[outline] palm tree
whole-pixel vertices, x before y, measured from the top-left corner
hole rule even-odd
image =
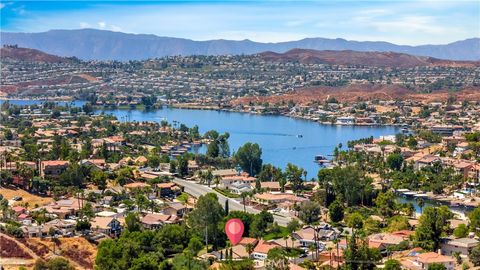
[[[248,253],[249,257],[249,259],[252,253],[253,253],[254,247],[251,243],[247,243],[249,244],[246,244],[245,248],[247,253]]]
[[[425,204],[424,200],[422,199],[424,198],[417,198],[416,203],[417,201],[417,205],[421,208],[420,209],[421,214],[423,214],[423,208]]]
[[[241,196],[244,209],[244,212],[246,212],[246,199],[249,195],[249,192],[243,192],[239,195]]]
[[[289,237],[287,236],[289,235],[285,235],[281,238],[285,241],[285,245],[288,249],[288,242],[287,241]],[[293,243],[292,246],[293,248]]]
[[[218,187],[218,186],[222,178],[220,175],[215,175],[213,181],[214,179],[214,182],[216,186],[217,189]]]
[[[154,212],[154,211],[157,207],[157,205],[155,201],[153,200],[149,200],[148,202],[148,206],[150,209],[153,214]]]
[[[197,173],[197,178],[199,179],[199,183],[202,184],[204,183],[204,174],[202,170],[199,170]]]

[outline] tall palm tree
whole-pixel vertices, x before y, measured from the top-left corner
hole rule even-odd
[[[249,259],[252,253],[253,253],[254,247],[251,243],[247,243],[249,244],[246,244],[245,248],[247,253],[248,253],[249,257]]]
[[[214,178],[214,182],[216,186],[217,189],[218,187],[218,186],[222,178],[220,175],[215,175]]]
[[[424,199],[422,198],[417,198],[416,203],[417,201],[417,205],[421,208],[420,209],[421,214],[423,214],[423,208],[425,204]]]
[[[246,199],[249,195],[248,196],[248,192],[243,192],[239,195],[241,196],[244,210],[245,213],[246,211]]]

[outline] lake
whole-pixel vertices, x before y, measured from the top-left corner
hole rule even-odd
[[[165,107],[161,109],[150,111],[117,109],[111,110],[99,110],[95,112],[115,115],[121,121],[159,121],[166,120],[171,123],[182,123],[190,127],[198,125],[201,133],[211,130],[216,130],[222,133],[229,132],[230,136],[229,142],[232,153],[247,141],[257,143],[261,146],[263,153],[262,157],[264,162],[285,168],[287,163],[293,163],[305,169],[308,173],[307,178],[316,177],[317,173],[320,168],[314,161],[314,156],[320,154],[326,156],[331,155],[335,146],[342,142],[344,149],[348,141],[372,136],[377,137],[384,135],[392,135],[398,133],[398,127],[378,126],[372,127],[324,125],[311,121],[282,116],[262,115],[257,115],[245,113],[205,110],[178,109]],[[10,100],[12,104],[26,105],[37,104],[43,102],[35,100]],[[81,106],[84,102],[75,102],[74,106]],[[205,147],[198,150],[204,153]]]

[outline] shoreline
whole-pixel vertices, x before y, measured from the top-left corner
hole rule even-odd
[[[265,113],[253,111],[239,110],[228,108],[221,108],[214,106],[192,105],[187,105],[183,103],[177,104],[162,104],[161,107],[152,108],[151,110],[161,110],[163,106],[175,109],[198,110],[204,110],[221,112],[240,113],[252,115],[267,116],[280,116],[317,123],[321,125],[339,126],[360,127],[410,127],[405,124],[401,124],[359,123],[347,124],[327,122],[323,122],[303,116],[278,113]],[[81,100],[70,99],[32,98],[12,98],[0,97],[0,101],[18,100],[21,101],[41,101],[45,102],[49,101],[56,102],[72,102],[83,101]],[[142,105],[135,105],[135,108],[128,105],[115,106],[93,105],[94,109],[103,111],[114,110],[141,110],[146,108]]]
[[[175,104],[166,104],[164,105],[170,108],[193,110],[208,110],[222,112],[226,112],[243,113],[252,115],[271,116],[282,116],[295,119],[308,121],[311,122],[315,122],[322,125],[341,126],[366,127],[400,127],[402,126],[407,127],[411,127],[405,124],[383,124],[375,123],[371,124],[367,123],[363,124],[362,123],[346,124],[327,122],[321,122],[311,118],[307,117],[278,113],[265,113],[249,111],[245,111],[225,108],[216,108],[212,106],[200,106],[202,105],[189,106],[181,105],[179,106]]]

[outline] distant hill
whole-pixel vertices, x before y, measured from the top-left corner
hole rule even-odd
[[[17,44],[21,47],[26,47],[41,50],[51,54],[62,56],[74,56],[86,60],[137,60],[174,55],[211,55],[234,54],[254,54],[267,51],[282,53],[295,48],[319,50],[342,50],[392,52],[454,60],[480,60],[480,38],[474,38],[443,45],[430,45],[414,46],[396,45],[391,43],[378,41],[350,41],[343,39],[309,38],[296,41],[273,43],[263,43],[246,40],[238,41],[224,40],[195,41],[187,39],[140,34],[129,34],[102,30],[88,29],[78,30],[54,30],[38,33],[22,33],[0,32],[0,44]]]
[[[328,50],[324,51],[301,49],[293,49],[284,53],[267,52],[260,53],[259,56],[268,61],[291,61],[309,64],[326,64],[349,65],[361,65],[383,67],[404,67],[427,66],[458,66],[469,67],[480,66],[480,61],[464,61],[444,60],[430,57],[420,56],[416,56],[402,53],[390,52],[361,52],[348,50],[340,51],[336,51]]]
[[[23,61],[42,62],[54,63],[65,62],[70,61],[70,59],[65,58],[54,55],[48,54],[38,50],[34,49],[25,48],[17,47],[2,47],[0,50],[0,58],[10,58]]]

